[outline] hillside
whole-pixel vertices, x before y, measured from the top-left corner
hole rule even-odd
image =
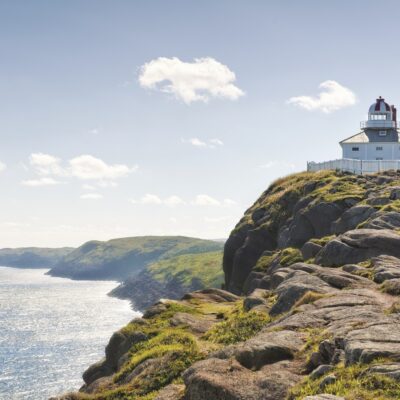
[[[146,236],[142,237],[138,237],[115,239],[103,242],[101,241],[91,241],[84,244],[70,253],[51,269],[49,274],[53,276],[66,277],[74,279],[98,279],[117,280],[121,281],[141,271],[146,265],[161,260],[185,254],[193,254],[211,251],[220,250],[223,244],[208,240],[176,236]]]
[[[186,254],[162,260],[147,266],[134,277],[126,280],[119,286],[113,290],[110,294],[119,298],[131,300],[135,310],[142,310],[150,306],[161,298],[178,299],[187,292],[209,287],[220,288],[223,282],[222,261],[222,250],[218,251],[193,254]]]
[[[79,392],[59,397],[64,400],[88,399],[183,400],[394,400],[400,397],[400,171],[362,176],[327,171],[291,175],[272,184],[248,210],[232,232],[224,251],[225,289],[206,289],[185,294],[180,301],[165,300],[150,307],[141,318],[134,320],[112,336],[105,350],[105,358],[87,369],[83,375],[85,383]]]
[[[71,252],[74,248],[40,248],[30,247],[28,248],[8,248],[0,249],[0,266],[6,266],[22,268],[46,268],[51,267],[58,263],[61,259]]]

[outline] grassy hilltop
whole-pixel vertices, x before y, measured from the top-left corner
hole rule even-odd
[[[160,260],[186,254],[195,254],[204,252],[220,250],[223,244],[214,241],[178,236],[144,236],[142,237],[136,237],[116,239],[105,241],[90,241],[81,246],[70,253],[51,269],[50,275],[55,276],[67,277],[75,279],[98,279],[123,280],[137,273],[145,267],[145,266]]]

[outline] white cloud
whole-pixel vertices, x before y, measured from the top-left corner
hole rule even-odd
[[[0,163],[0,172],[4,171],[6,168],[6,164],[5,164],[1,162]]]
[[[103,195],[102,195],[98,193],[86,193],[81,195],[80,198],[84,200],[98,200],[103,198]]]
[[[164,200],[164,204],[168,205],[166,206],[171,206],[171,207],[180,205],[184,205],[185,203],[186,202],[179,197],[174,195],[172,195]]]
[[[221,204],[219,201],[209,195],[201,194],[202,195],[197,195],[195,199],[192,203],[193,205],[200,206],[220,206]]]
[[[214,145],[219,146],[225,145],[224,144],[221,140],[217,138],[213,138],[212,140],[211,138],[209,142]]]
[[[31,165],[34,169],[36,173],[42,176],[54,175],[55,176],[65,176],[66,172],[61,166],[61,160],[58,158],[48,154],[42,153],[32,153],[30,156],[29,161]]]
[[[147,194],[141,198],[140,203],[145,204],[162,204],[162,200],[156,195],[152,194]]]
[[[79,179],[88,180],[100,180],[115,179],[127,176],[129,174],[137,169],[136,167],[131,168],[126,165],[118,164],[109,165],[102,160],[89,155],[81,155],[70,160],[69,162],[71,174]]]
[[[218,138],[214,138],[207,141],[207,142],[195,137],[195,138],[186,139],[182,138],[181,140],[183,143],[187,143],[199,148],[210,148],[214,149],[218,146],[223,146],[224,143],[219,139]]]
[[[41,178],[29,180],[25,180],[21,182],[22,185],[27,186],[33,187],[50,186],[56,185],[62,183],[54,179],[49,177],[41,177]]]
[[[328,80],[321,83],[319,86],[322,90],[317,97],[305,96],[292,97],[288,101],[289,104],[293,104],[308,111],[319,110],[325,113],[330,113],[339,109],[353,105],[356,103],[356,95],[349,89],[332,80]]]
[[[144,64],[140,69],[139,82],[141,86],[148,89],[152,89],[171,94],[188,104],[195,101],[201,101],[206,102],[213,97],[223,98],[231,100],[235,100],[245,94],[241,89],[234,85],[236,78],[235,73],[226,66],[214,59],[209,57],[196,59],[192,62],[184,62],[176,57],[171,58],[161,57]]]
[[[196,147],[207,147],[207,143],[197,138],[192,138],[186,141],[186,142],[191,144],[192,145]]]

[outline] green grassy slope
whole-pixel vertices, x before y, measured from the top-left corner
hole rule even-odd
[[[58,264],[49,273],[54,276],[63,276],[78,279],[107,279],[122,280],[137,273],[147,265],[163,259],[186,254],[193,254],[210,251],[220,250],[223,245],[214,241],[178,236],[145,236],[138,237],[115,239],[106,242],[96,241],[91,241],[86,243],[69,254]]]

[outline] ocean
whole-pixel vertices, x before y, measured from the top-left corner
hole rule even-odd
[[[84,370],[91,364],[100,360],[104,355],[104,349],[112,333],[140,314],[131,309],[129,302],[107,296],[108,292],[116,286],[117,282],[101,281],[74,281],[62,278],[55,278],[45,275],[46,269],[23,269],[0,267],[0,400],[40,400],[72,390],[77,390],[83,383],[81,376]]]

